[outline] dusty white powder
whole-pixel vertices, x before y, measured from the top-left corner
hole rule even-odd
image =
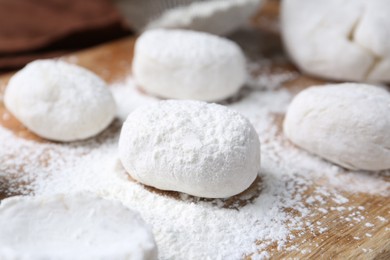
[[[345,176],[353,179],[352,174],[307,153],[291,146],[280,134],[281,130],[276,123],[280,121],[292,96],[286,89],[260,91],[244,91],[237,101],[227,106],[240,112],[251,121],[260,137],[262,154],[262,167],[260,175],[251,190],[238,196],[236,202],[221,199],[209,200],[174,194],[161,194],[131,181],[118,161],[117,144],[121,120],[117,120],[110,128],[95,139],[66,145],[60,144],[37,143],[20,139],[7,130],[0,127],[0,189],[7,187],[10,193],[19,193],[52,194],[60,192],[74,192],[88,190],[112,199],[121,201],[130,208],[138,210],[146,221],[151,224],[159,249],[159,258],[164,259],[239,259],[246,255],[253,254],[254,259],[268,258],[273,255],[265,248],[275,242],[279,250],[302,250],[293,242],[308,231],[314,235],[328,232],[322,222],[314,223],[307,221],[307,217],[323,216],[322,211],[339,210],[341,221],[354,224],[365,220],[364,212],[358,209],[359,205],[350,202],[343,195],[341,191],[315,186],[310,196],[305,194],[306,189],[312,188],[313,179],[331,179],[330,184],[340,188],[345,188]],[[136,89],[131,78],[125,82],[116,84],[111,88],[118,104],[119,116],[122,119],[139,105],[156,102],[154,98],[146,97]],[[383,180],[385,173],[378,173],[377,177],[364,173],[364,189],[360,183],[349,183],[349,190],[360,192],[372,192],[387,193],[389,185]],[[326,205],[330,202],[339,206],[333,208]],[[350,222],[342,218],[350,218]]]
[[[249,62],[247,66],[250,73],[248,73],[247,85],[255,89],[262,90],[269,90],[276,89],[282,86],[283,83],[294,79],[298,77],[298,74],[294,72],[287,72],[281,69],[271,71],[271,65],[270,61],[265,60],[261,63],[257,62]],[[262,71],[262,73],[255,73],[258,71]]]

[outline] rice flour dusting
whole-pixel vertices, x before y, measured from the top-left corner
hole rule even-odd
[[[159,259],[239,259],[249,255],[256,259],[270,258],[272,252],[267,251],[267,246],[276,244],[279,250],[299,250],[304,254],[294,242],[296,238],[308,232],[315,234],[327,232],[327,228],[320,223],[310,223],[304,219],[334,210],[338,210],[351,223],[356,223],[364,217],[364,211],[358,209],[358,205],[351,204],[341,191],[315,186],[314,191],[309,195],[304,192],[313,187],[313,180],[320,178],[319,174],[337,179],[342,172],[340,168],[321,160],[290,145],[281,135],[280,121],[293,95],[287,89],[273,87],[269,90],[258,91],[248,90],[244,91],[237,101],[226,105],[247,117],[254,126],[260,137],[262,154],[262,169],[255,188],[237,197],[235,203],[228,199],[200,199],[182,194],[159,193],[134,182],[126,174],[118,160],[117,145],[121,123],[130,112],[140,105],[150,104],[158,100],[140,93],[136,88],[131,77],[124,82],[114,84],[111,89],[118,104],[118,120],[107,130],[95,139],[69,144],[38,143],[19,138],[0,126],[0,179],[11,194],[27,194],[48,195],[58,193],[69,193],[87,190],[112,199],[121,201],[127,206],[140,212],[145,221],[151,225],[159,248]],[[381,177],[366,178],[365,187],[380,185],[386,187]],[[338,207],[331,207],[326,204],[330,201]],[[362,191],[357,184],[356,192]],[[352,182],[350,191],[356,186]],[[264,78],[259,81],[264,85]]]

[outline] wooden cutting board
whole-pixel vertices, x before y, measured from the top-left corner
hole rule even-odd
[[[304,232],[303,236],[298,237],[294,242],[301,250],[293,251],[280,251],[274,246],[270,246],[267,250],[273,259],[294,258],[312,259],[316,258],[327,259],[390,259],[390,224],[388,220],[390,216],[389,197],[364,193],[343,192],[343,196],[349,200],[345,207],[349,205],[363,205],[366,221],[350,226],[339,220],[348,217],[348,212],[331,211],[308,218],[307,221],[314,223],[321,221],[323,226],[327,226],[327,232],[321,233]],[[266,73],[270,74],[282,71],[296,73],[297,77],[283,85],[291,91],[295,93],[310,85],[324,83],[322,80],[303,75],[289,62],[280,62],[280,57],[285,57],[278,31],[278,1],[269,1],[259,14],[253,20],[254,29],[244,33],[240,36],[241,41],[255,41],[257,48],[250,53],[257,53],[261,59],[265,59],[269,62],[269,66],[261,67],[252,73],[256,74]],[[68,56],[63,59],[76,63],[92,70],[108,82],[113,82],[122,80],[131,73],[131,64],[135,39],[132,37],[104,45]],[[0,124],[21,138],[43,142],[48,142],[31,133],[13,117],[5,119],[3,115],[7,112],[0,100]],[[0,96],[2,95],[11,74],[0,76]],[[7,183],[2,183],[0,178],[0,199],[10,196],[7,191]],[[309,194],[318,186],[328,184],[320,179],[305,193]],[[369,230],[370,236],[365,235],[367,231],[366,222],[376,223]],[[276,118],[276,122],[280,129],[283,116]],[[338,206],[336,202],[328,201],[326,207]],[[378,216],[386,217],[386,221],[378,221]],[[306,250],[303,254],[302,250]]]

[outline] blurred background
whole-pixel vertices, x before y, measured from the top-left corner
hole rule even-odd
[[[259,19],[258,10],[273,9],[278,0],[147,0],[91,0],[87,1],[73,0],[0,0],[0,74],[21,68],[27,63],[35,59],[56,57],[131,35],[147,27],[152,18],[159,16],[167,10],[172,10],[176,7],[194,5],[185,11],[187,15],[172,13],[150,26],[152,27],[176,27],[207,31],[218,34],[226,34],[242,23],[248,21],[248,17],[255,15],[253,19]],[[212,2],[220,2],[215,5],[204,6]],[[273,12],[266,10],[268,14]],[[214,20],[209,19],[214,16]]]
[[[113,1],[107,0],[79,1],[81,0],[0,0],[0,73],[17,69],[29,62],[38,58],[46,58],[58,56],[109,41],[130,35],[132,32],[113,3]]]

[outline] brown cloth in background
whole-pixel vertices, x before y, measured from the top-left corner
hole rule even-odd
[[[109,0],[0,0],[0,72],[16,69],[35,59],[53,57],[123,37],[131,33],[130,29],[126,27],[122,17]]]

